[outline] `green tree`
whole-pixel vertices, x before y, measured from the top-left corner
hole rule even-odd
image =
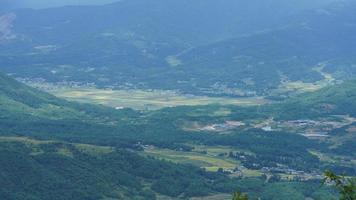
[[[340,200],[356,200],[356,178],[346,178],[343,176],[336,175],[336,174],[330,171],[326,171],[324,174],[325,178],[324,179],[324,184],[329,183],[331,183],[335,185],[335,187],[339,190],[341,197],[340,195]]]

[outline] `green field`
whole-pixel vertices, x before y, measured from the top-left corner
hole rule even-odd
[[[58,143],[58,141],[44,140],[38,140],[32,139],[25,137],[17,137],[1,136],[0,138],[0,142],[16,142],[25,144],[28,147],[32,149],[32,151],[31,155],[38,155],[42,153],[43,153],[43,151],[39,151],[39,146],[45,144],[53,144]],[[98,156],[114,152],[114,148],[110,147],[93,145],[88,144],[72,143],[67,143],[74,145],[77,149],[79,151],[86,154],[93,156]],[[72,154],[70,150],[64,147],[60,148],[59,147],[56,153],[57,153],[61,155],[72,157]]]
[[[328,86],[333,85],[334,85],[336,80],[333,76],[334,75],[325,72],[324,69],[326,65],[324,64],[326,63],[319,63],[318,67],[311,68],[316,72],[318,73],[324,78],[320,80],[315,82],[311,82],[295,81],[286,80],[282,76],[282,80],[283,80],[281,84],[277,90],[280,93],[284,93],[292,91],[297,92],[302,92],[300,93],[307,92],[314,92]]]
[[[131,108],[139,110],[155,110],[167,107],[186,106],[184,105],[190,106],[214,104],[247,106],[252,105],[259,105],[267,103],[267,101],[261,97],[247,98],[209,97],[205,96],[198,96],[179,94],[173,91],[149,90],[151,91],[139,90],[121,90],[101,89],[85,87],[50,87],[36,85],[35,86],[43,89],[59,97],[85,103],[93,103],[105,105],[116,108]]]
[[[227,154],[231,151],[237,151],[241,152],[241,150],[235,148],[224,146],[214,146],[194,145],[194,149],[192,152],[176,151],[172,150],[153,147],[146,148],[143,154],[170,161],[177,163],[194,165],[205,169],[208,171],[216,172],[220,168],[224,170],[234,170],[238,166],[240,166],[240,162],[236,160],[229,158],[226,156],[222,156],[218,155],[223,153]],[[256,177],[261,176],[261,173],[256,170],[252,170],[244,169],[242,174],[246,177]]]

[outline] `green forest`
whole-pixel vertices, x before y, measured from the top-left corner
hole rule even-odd
[[[340,173],[355,174],[355,168],[326,163],[305,149],[314,149],[328,153],[328,144],[307,139],[300,135],[277,132],[265,132],[259,129],[251,129],[247,131],[237,131],[230,134],[190,133],[178,127],[183,119],[204,122],[217,122],[226,118],[236,119],[235,115],[246,118],[261,108],[246,108],[232,107],[236,112],[222,118],[210,117],[206,114],[221,107],[217,105],[192,108],[188,107],[171,108],[145,113],[128,109],[116,110],[102,106],[75,103],[66,101],[24,85],[4,75],[1,75],[1,137],[0,141],[1,151],[1,198],[7,199],[155,199],[161,196],[185,198],[218,194],[229,194],[237,190],[248,193],[250,198],[281,199],[293,196],[295,200],[307,197],[318,199],[335,199],[339,195],[331,186],[320,187],[320,180],[303,181],[296,179],[287,181],[278,176],[240,177],[233,178],[223,171],[210,172],[193,165],[178,164],[157,158],[138,155],[137,152],[142,152],[144,145],[153,145],[157,147],[189,152],[194,149],[188,143],[211,145],[233,146],[253,153],[230,152],[229,157],[234,160],[243,156],[242,164],[249,169],[260,169],[264,167],[276,167],[280,163],[297,170],[309,171],[330,169]],[[262,116],[269,112],[279,114],[272,105],[268,105],[258,114]],[[291,105],[288,100],[284,105]],[[326,93],[321,90],[320,95]]]

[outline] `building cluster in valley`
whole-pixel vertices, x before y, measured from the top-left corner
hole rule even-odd
[[[295,133],[300,134],[311,139],[320,139],[327,138],[333,130],[349,126],[356,122],[356,118],[348,116],[330,116],[332,117],[315,120],[303,119],[298,120],[280,121],[276,121],[272,118],[257,122],[251,125],[253,126],[251,127],[261,129],[268,132],[273,131],[283,131]],[[352,127],[348,129],[348,130],[352,130]]]

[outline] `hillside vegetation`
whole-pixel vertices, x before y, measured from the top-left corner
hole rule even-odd
[[[226,0],[222,1],[208,0],[182,1],[162,0],[151,1],[143,0],[129,0],[103,6],[79,6],[37,10],[25,9],[3,16],[8,39],[0,42],[0,64],[3,70],[22,78],[41,79],[56,83],[78,84],[85,85],[91,83],[98,87],[115,88],[177,90],[184,93],[214,96],[249,96],[262,95],[267,96],[288,84],[314,84],[324,80],[323,74],[314,69],[323,64],[323,71],[330,74],[338,80],[348,79],[355,74],[354,59],[355,45],[355,11],[356,4],[352,1],[337,2],[329,5],[327,1],[314,2],[298,1],[288,2],[276,0],[259,1]]]
[[[148,156],[147,145],[152,147],[158,151],[162,148],[179,152],[183,155],[195,150],[195,155],[204,158],[204,152],[195,149],[191,144],[204,144],[210,146],[223,145],[227,147],[221,153],[229,158],[222,157],[210,158],[215,160],[235,159],[236,167],[240,167],[239,163],[251,170],[261,170],[263,166],[273,167],[280,163],[294,169],[310,172],[336,166],[321,160],[305,149],[314,149],[317,143],[295,134],[267,133],[261,130],[237,131],[227,135],[186,131],[180,127],[180,119],[191,120],[198,119],[209,123],[215,117],[207,115],[214,110],[214,106],[190,107],[178,107],[143,113],[135,112],[131,110],[116,110],[101,106],[68,102],[19,83],[1,74],[1,98],[14,104],[3,104],[1,111],[1,128],[0,135],[1,169],[3,178],[1,184],[5,186],[0,195],[6,199],[66,199],[70,198],[83,199],[133,199],[154,199],[162,195],[180,198],[196,196],[207,196],[222,193],[230,193],[237,188],[267,199],[275,199],[274,193],[281,190],[289,195],[318,197],[326,194],[325,200],[333,197],[327,188],[318,189],[319,181],[313,179],[300,182],[295,179],[280,179],[276,174],[276,179],[265,180],[263,176],[245,176],[237,178],[219,168],[207,173],[197,161],[190,166],[173,159],[173,163],[162,160],[165,155],[155,154]],[[44,106],[56,106],[52,113],[59,117],[48,117],[39,111]],[[244,150],[230,152],[228,145]],[[236,155],[243,155],[247,159],[240,160]],[[74,114],[57,110],[71,110]],[[16,109],[18,104],[27,109]],[[202,108],[210,110],[200,114]],[[345,165],[343,169],[352,171]],[[282,188],[290,188],[289,192]],[[218,121],[221,115],[216,115]]]

